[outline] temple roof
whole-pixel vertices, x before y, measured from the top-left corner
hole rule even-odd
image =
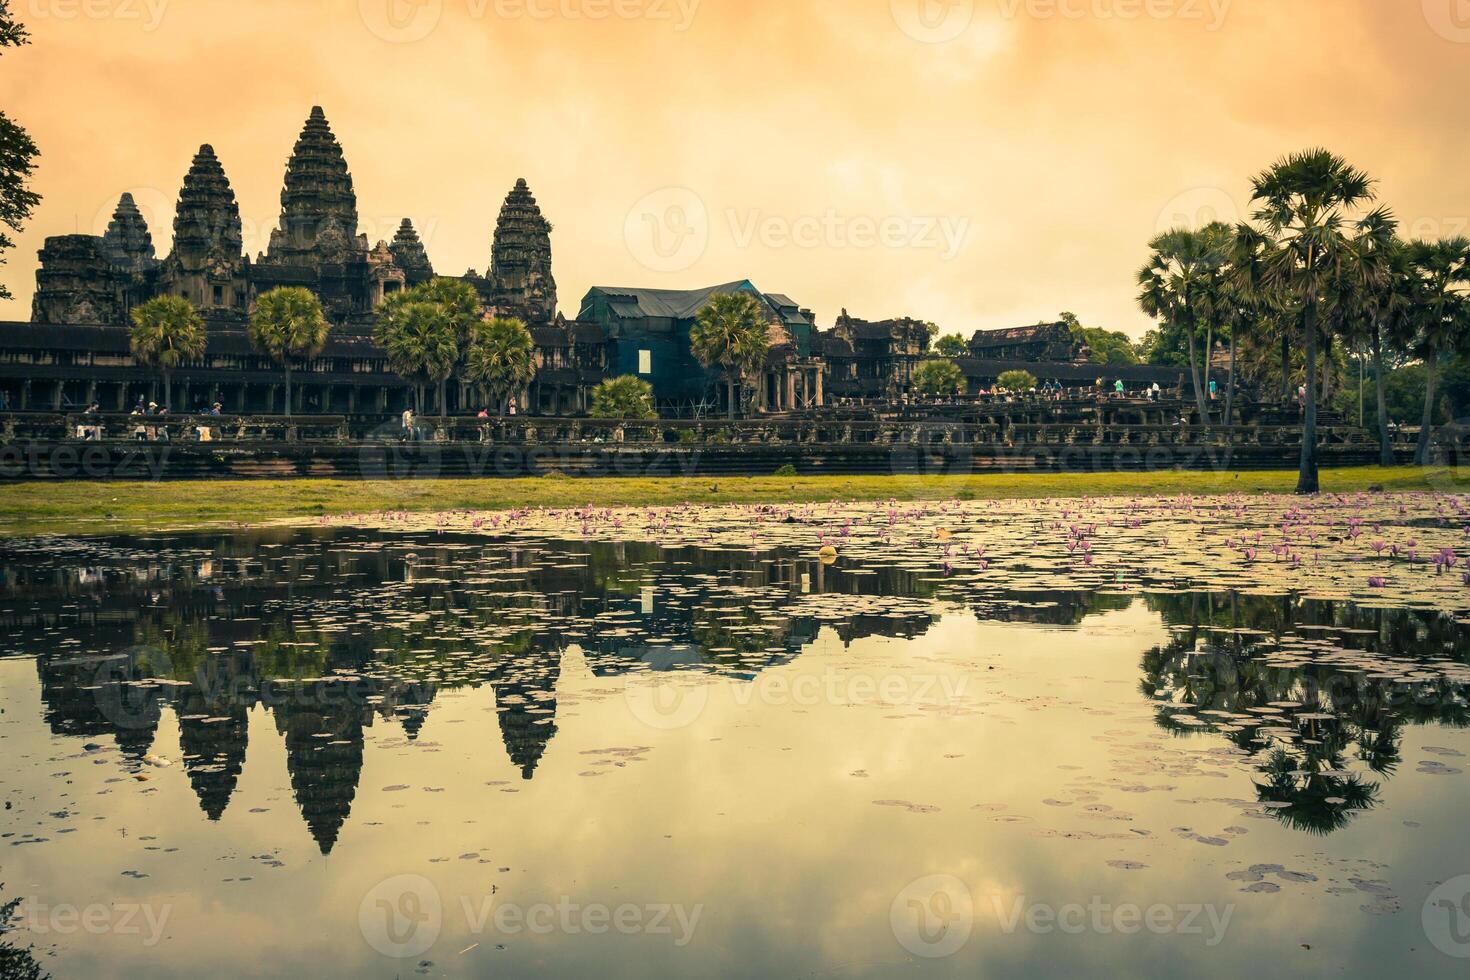
[[[1061,321],[1011,328],[976,331],[969,342],[971,346],[999,346],[1038,341],[1051,342],[1060,340],[1070,342],[1072,333],[1066,323]]]
[[[606,297],[614,313],[622,319],[650,318],[691,319],[715,295],[745,292],[762,295],[748,279],[698,289],[686,290],[668,290],[626,287],[593,287],[583,302],[584,309],[596,293]]]

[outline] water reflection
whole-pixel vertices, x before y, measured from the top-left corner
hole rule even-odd
[[[590,542],[542,546],[433,535],[382,536],[368,531],[313,529],[267,533],[107,541],[3,552],[3,622],[12,654],[34,654],[46,723],[53,733],[86,741],[112,737],[132,774],[167,761],[174,748],[155,744],[165,710],[177,717],[179,755],[204,816],[218,822],[230,805],[247,758],[250,710],[263,707],[282,737],[294,800],[322,854],[330,854],[351,814],[364,764],[365,730],[380,722],[398,725],[408,740],[418,739],[441,691],[485,687],[493,691],[501,742],[523,780],[532,780],[557,730],[557,691],[564,655],[575,648],[597,678],[690,671],[745,682],[798,656],[829,628],[846,644],[868,637],[922,637],[942,615],[965,609],[978,620],[1074,626],[1090,615],[1144,601],[1172,631],[1171,640],[1142,655],[1140,692],[1156,706],[1157,726],[1182,738],[1215,738],[1254,762],[1257,801],[1283,825],[1327,835],[1378,804],[1382,784],[1399,769],[1404,725],[1467,726],[1466,667],[1470,649],[1463,620],[1430,610],[1361,608],[1346,602],[1236,594],[1081,591],[967,592],[960,583],[915,568],[830,565],[791,554]]]
[[[1403,609],[1364,609],[1345,602],[1199,593],[1150,597],[1149,602],[1176,631],[1170,643],[1153,649],[1143,656],[1141,693],[1158,702],[1157,725],[1184,737],[1204,733],[1220,736],[1257,761],[1260,777],[1255,785],[1259,799],[1274,817],[1294,828],[1322,835],[1344,827],[1355,813],[1373,808],[1380,799],[1380,782],[1399,770],[1403,726],[1431,724],[1464,729],[1470,722],[1463,668],[1470,653],[1463,622],[1443,614]]]

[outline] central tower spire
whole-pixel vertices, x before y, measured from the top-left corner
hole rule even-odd
[[[358,213],[352,177],[341,148],[320,106],[312,109],[288,161],[281,198],[282,211],[278,228],[272,232],[268,253],[270,261],[285,264],[317,265],[344,262],[356,251],[365,251],[357,241]]]

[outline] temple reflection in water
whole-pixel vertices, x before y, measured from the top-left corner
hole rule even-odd
[[[228,808],[245,765],[254,708],[263,709],[282,738],[294,799],[323,854],[331,852],[351,812],[364,765],[365,731],[379,721],[398,725],[408,740],[418,739],[441,691],[490,688],[506,755],[525,781],[532,779],[557,729],[557,690],[565,655],[575,648],[595,677],[618,678],[645,672],[700,672],[742,683],[797,658],[828,629],[845,645],[869,637],[914,638],[963,607],[980,620],[1075,626],[1094,613],[1126,608],[1140,597],[1099,592],[960,593],[935,573],[899,567],[844,568],[788,554],[602,543],[536,544],[314,530],[74,544],[45,552],[5,551],[1,617],[15,653],[36,654],[46,721],[53,733],[85,739],[114,738],[125,766],[136,773],[174,747],[156,744],[165,710],[177,718],[181,760],[204,815],[217,822]],[[1182,737],[1218,738],[1258,769],[1258,800],[1291,827],[1326,834],[1375,805],[1379,781],[1394,774],[1404,724],[1470,724],[1464,691],[1427,675],[1414,684],[1414,658],[1465,661],[1470,652],[1462,624],[1442,615],[1292,599],[1184,593],[1142,597],[1173,631],[1171,641],[1142,655],[1140,693],[1156,702],[1159,726]],[[1363,657],[1405,657],[1405,672],[1390,684],[1358,663],[1334,667],[1298,656],[1325,633]]]

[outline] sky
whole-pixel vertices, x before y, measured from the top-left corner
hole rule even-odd
[[[746,278],[814,310],[824,327],[844,308],[858,318],[919,317],[954,333],[1035,323],[1072,310],[1086,323],[1140,336],[1151,324],[1136,306],[1134,280],[1152,235],[1171,226],[1248,215],[1250,178],[1287,152],[1324,145],[1373,175],[1410,236],[1470,234],[1470,127],[1464,126],[1463,93],[1470,89],[1470,0],[10,0],[34,43],[0,55],[0,107],[29,130],[43,152],[33,186],[44,198],[0,272],[15,299],[0,303],[0,319],[29,319],[37,252],[47,235],[102,232],[120,193],[130,190],[147,216],[160,257],[169,250],[174,200],[199,144],[215,147],[242,207],[247,252],[262,252],[276,221],[285,162],[312,105],[322,105],[348,156],[369,241],[390,238],[402,217],[413,218],[438,273],[485,271],[498,208],[518,177],[526,178],[550,221],[561,311],[572,318],[592,285],[690,288]]]

